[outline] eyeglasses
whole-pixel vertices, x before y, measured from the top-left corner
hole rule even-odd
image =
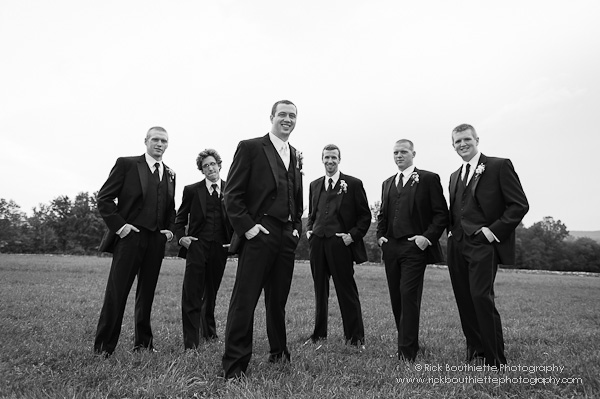
[[[209,167],[213,167],[217,166],[217,163],[215,162],[212,162],[202,165],[203,170],[204,169],[208,169]]]

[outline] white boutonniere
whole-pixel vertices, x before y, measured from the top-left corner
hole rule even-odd
[[[297,159],[296,166],[299,170],[302,175],[304,175],[304,172],[302,171],[303,163],[303,153],[297,150],[296,151],[296,157]]]
[[[479,178],[481,174],[485,171],[485,164],[481,163],[476,167],[474,174],[475,173],[474,177],[477,178]]]
[[[411,188],[416,182],[418,185],[419,181],[419,176],[417,172],[413,172],[410,177],[411,183]]]
[[[340,195],[342,192],[347,193],[348,184],[344,181],[346,180],[340,180],[340,189],[337,194],[338,195]]]
[[[170,179],[172,182],[175,178],[175,171],[168,167],[166,167],[167,172]]]

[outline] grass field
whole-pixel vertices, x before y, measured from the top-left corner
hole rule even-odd
[[[356,272],[366,331],[366,351],[358,352],[344,345],[339,308],[334,293],[330,299],[329,338],[323,346],[303,345],[313,328],[314,295],[308,263],[297,263],[287,309],[287,327],[292,363],[287,365],[269,365],[263,301],[259,302],[255,320],[254,351],[248,378],[238,381],[226,381],[217,377],[224,345],[221,340],[204,344],[196,351],[182,351],[180,301],[184,262],[181,258],[165,260],[157,289],[152,319],[157,354],[131,353],[133,330],[133,291],[129,298],[120,341],[114,356],[105,360],[92,355],[92,344],[111,258],[16,255],[0,255],[0,398],[144,398],[148,397],[175,398],[213,397],[234,398],[292,397],[297,398],[543,398],[600,397],[600,277],[499,271],[496,284],[497,304],[503,319],[507,358],[513,369],[498,373],[463,369],[464,342],[447,270],[430,266],[426,273],[422,307],[420,340],[423,351],[415,364],[400,363],[396,357],[396,334],[383,269],[375,265],[357,266]],[[228,264],[217,302],[218,334],[223,337],[227,307],[235,273],[235,261]]]

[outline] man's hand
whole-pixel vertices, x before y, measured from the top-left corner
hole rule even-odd
[[[416,235],[407,239],[410,241],[415,241],[416,245],[420,248],[418,249],[424,250],[431,244],[427,238],[421,235]]]
[[[263,232],[265,234],[269,234],[269,231],[260,224],[256,224],[256,225],[246,232],[245,231],[245,236],[247,240],[250,240],[256,236],[259,232]]]
[[[198,239],[198,238],[191,236],[183,236],[179,241],[179,243],[187,249],[189,249],[189,247],[193,241],[197,241]]]
[[[348,246],[353,242],[353,240],[350,234],[346,233],[336,233],[337,238],[338,237],[341,237],[345,245]]]
[[[121,230],[118,234],[120,238],[124,238],[132,231],[136,232],[136,233],[140,231],[139,229],[134,226],[130,224],[125,224],[121,229]]]
[[[174,234],[169,230],[160,230],[160,233],[165,235],[167,240],[167,241],[171,241],[174,236]]]
[[[483,227],[477,232],[479,232],[483,233],[487,240],[491,243],[497,240],[491,230],[487,227]]]
[[[378,239],[377,243],[379,247],[381,247],[383,243],[387,243],[388,241],[388,239],[386,237],[382,236],[382,237]]]
[[[293,236],[299,238],[300,238],[299,233],[297,229],[294,229],[292,233]]]
[[[309,238],[311,237],[313,232],[312,230],[308,230],[306,233],[306,234],[307,239],[311,239]]]

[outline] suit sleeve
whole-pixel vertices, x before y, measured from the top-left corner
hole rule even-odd
[[[189,216],[194,195],[193,196],[193,191],[189,186],[185,186],[183,191],[182,202],[176,214],[175,221],[175,234],[178,242],[182,237],[186,236],[185,229],[189,222]]]
[[[313,199],[312,201],[313,189],[313,184],[310,184],[309,189],[309,210],[307,224],[307,231],[309,231],[313,230],[314,219],[312,214],[313,210],[312,207]]]
[[[349,234],[351,235],[354,242],[357,242],[365,236],[369,228],[371,221],[371,213],[365,191],[361,180],[356,179],[356,184],[357,186],[354,191],[355,210],[357,218],[356,225],[349,230]]]
[[[234,231],[241,237],[256,224],[249,212],[245,199],[252,170],[252,158],[247,144],[243,141],[238,144],[228,175],[224,195],[226,211]]]
[[[117,205],[114,200],[119,197],[125,180],[125,174],[127,170],[126,163],[123,158],[118,158],[115,164],[111,170],[108,178],[99,191],[97,199],[98,203],[97,204],[99,212],[109,229],[114,233],[126,224],[126,220],[118,213]]]
[[[432,243],[438,241],[449,222],[449,212],[445,198],[443,194],[443,191],[439,175],[435,174],[431,174],[431,181],[429,185],[429,190],[430,206],[432,215],[431,222],[427,227],[423,235]]]
[[[386,199],[384,197],[386,180],[382,184],[382,190],[380,208],[377,214],[377,225],[376,236],[378,240],[385,235],[386,230],[388,222],[387,219],[387,214],[385,201]]]
[[[489,226],[490,230],[496,235],[501,242],[507,239],[517,227],[529,209],[529,205],[525,194],[517,174],[513,167],[512,163],[509,159],[505,159],[501,166],[499,180],[501,193],[504,204],[504,211],[499,218]]]

